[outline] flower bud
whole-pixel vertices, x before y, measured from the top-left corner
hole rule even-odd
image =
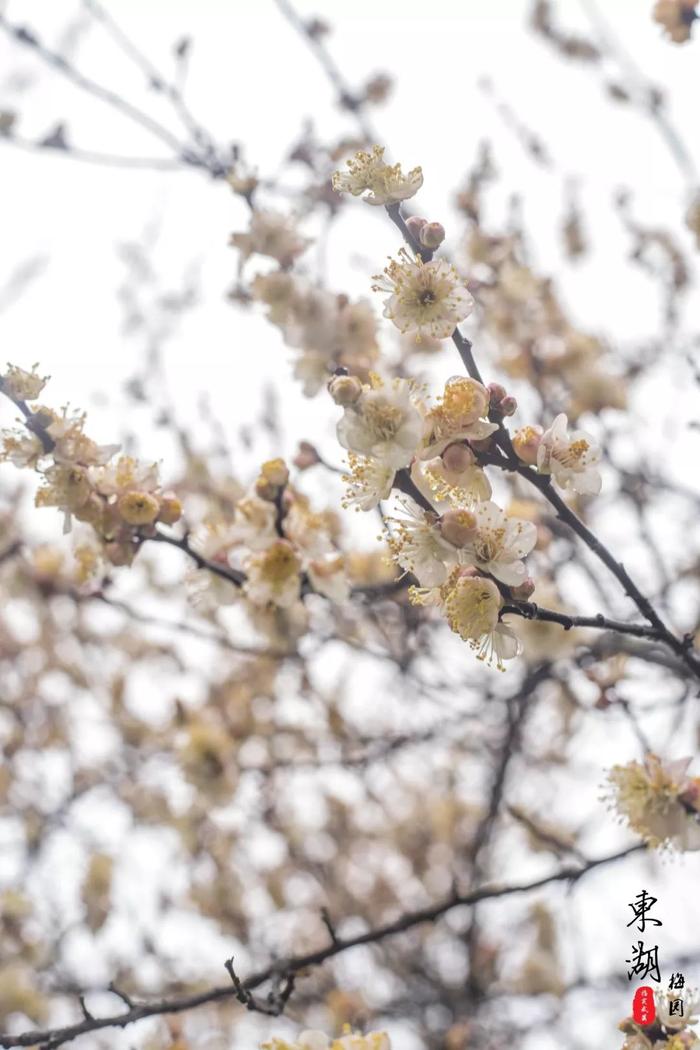
[[[121,567],[129,565],[133,559],[133,550],[124,544],[116,542],[111,542],[104,545],[103,552],[110,563],[116,567]]]
[[[499,409],[502,414],[507,417],[514,415],[514,414],[517,409],[517,399],[511,395],[508,395],[500,401]]]
[[[700,810],[700,778],[693,778],[688,786],[679,796],[679,800],[697,810]]]
[[[522,600],[526,601],[530,599],[535,590],[536,586],[535,582],[531,577],[527,577],[524,581],[517,586],[511,588],[511,593],[514,598],[518,600]]]
[[[487,452],[491,450],[493,446],[493,436],[491,435],[483,439],[475,439],[471,440],[470,444],[473,449],[478,452]]]
[[[445,468],[452,473],[461,473],[472,467],[475,461],[475,456],[471,449],[465,444],[455,443],[447,447],[442,454],[442,458]]]
[[[537,456],[540,443],[544,432],[540,426],[527,426],[517,430],[512,440],[513,447],[520,460],[531,466],[537,464]]]
[[[181,502],[175,494],[171,492],[166,492],[161,496],[160,503],[160,509],[158,515],[158,520],[163,523],[169,525],[175,524],[180,518],[183,512],[183,508]]]
[[[453,509],[445,512],[439,520],[438,524],[442,537],[455,547],[462,549],[476,533],[476,517],[472,512],[466,509]]]
[[[293,460],[294,466],[299,470],[305,470],[315,465],[321,461],[317,451],[313,445],[306,441],[300,441],[297,452]]]
[[[493,382],[488,384],[487,388],[490,398],[490,408],[497,408],[507,395],[505,387],[499,383]]]
[[[358,400],[362,393],[362,383],[356,376],[344,375],[336,375],[330,381],[328,385],[329,392],[335,403],[343,407],[354,404]]]
[[[406,221],[406,226],[414,240],[419,241],[422,228],[427,224],[427,220],[424,218],[416,216],[410,216]]]
[[[264,462],[261,468],[261,474],[271,485],[279,487],[285,486],[289,479],[289,471],[282,457]]]
[[[432,249],[436,249],[441,245],[445,238],[445,230],[441,223],[435,222],[428,222],[420,229],[419,236],[420,243],[427,248]]]
[[[137,491],[131,491],[121,496],[117,503],[118,511],[123,521],[134,526],[150,525],[156,520],[160,508],[159,501],[149,493]]]
[[[275,502],[279,489],[265,478],[261,473],[257,478],[254,484],[255,495],[261,499],[270,502]]]

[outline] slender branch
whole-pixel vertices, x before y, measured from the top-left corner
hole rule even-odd
[[[109,89],[78,71],[63,56],[44,45],[34,33],[25,27],[11,23],[4,14],[0,13],[0,28],[9,36],[33,51],[46,63],[75,85],[135,122],[172,149],[179,155],[183,154],[184,146],[172,132],[141,110]]]
[[[187,996],[162,999],[136,1005],[122,1013],[91,1019],[56,1029],[28,1031],[17,1035],[0,1034],[0,1047],[4,1050],[41,1044],[48,1050],[52,1050],[69,1041],[85,1034],[108,1028],[124,1028],[144,1018],[173,1013],[180,1013],[204,1005],[239,997],[241,991],[245,996],[269,981],[282,981],[284,990],[291,978],[355,947],[375,944],[424,924],[434,922],[457,907],[468,907],[482,901],[535,891],[555,882],[575,883],[593,870],[615,862],[644,849],[644,845],[637,844],[611,855],[586,861],[583,865],[565,867],[554,873],[529,882],[508,885],[488,884],[472,892],[461,894],[456,890],[440,902],[402,915],[394,921],[376,926],[351,938],[339,938],[317,951],[280,960],[238,982],[238,988],[231,983]]]

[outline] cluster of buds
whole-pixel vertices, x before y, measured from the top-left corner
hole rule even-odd
[[[406,225],[413,238],[420,246],[432,251],[440,247],[444,240],[446,235],[443,225],[438,222],[430,222],[424,218],[416,216],[411,216],[406,221]]]
[[[31,467],[39,474],[41,481],[35,500],[37,506],[53,506],[64,512],[64,531],[69,531],[73,518],[91,526],[101,542],[104,557],[113,565],[130,564],[143,539],[154,534],[157,523],[173,525],[182,515],[182,505],[174,493],[163,491],[159,481],[157,464],[144,464],[131,457],[118,455],[119,445],[99,446],[84,433],[85,415],[64,410],[60,414],[44,406],[29,409],[25,403],[38,397],[46,381],[35,374],[10,365],[0,381],[0,387],[24,412],[24,428],[3,431],[0,458],[21,467]]]
[[[489,418],[494,419],[500,419],[514,415],[517,409],[517,402],[514,396],[508,394],[503,386],[499,383],[493,382],[488,385],[487,389],[489,393]]]

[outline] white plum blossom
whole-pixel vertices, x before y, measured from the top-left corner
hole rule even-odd
[[[346,575],[344,558],[339,553],[332,553],[309,561],[307,565],[307,571],[310,583],[315,591],[335,603],[340,603],[348,598],[350,591],[350,586]]]
[[[414,333],[418,343],[423,338],[444,339],[450,337],[457,325],[471,313],[474,303],[465,280],[450,263],[441,259],[424,262],[420,257],[412,258],[406,249],[401,248],[398,260],[391,260],[382,275],[375,275],[373,290],[390,293],[384,304],[384,316],[390,319],[403,334]]]
[[[231,532],[231,541],[248,547],[252,550],[260,550],[268,546],[277,535],[275,526],[277,511],[275,504],[252,493],[238,500],[235,507]]]
[[[372,457],[382,466],[398,470],[410,463],[420,442],[423,426],[423,416],[415,394],[414,384],[404,379],[396,379],[387,384],[375,376],[373,386],[364,386],[360,397],[353,404],[345,406],[343,416],[337,426],[338,440],[344,448],[367,457]]]
[[[486,419],[489,407],[489,392],[480,382],[468,377],[453,377],[446,383],[443,395],[439,398],[437,403],[426,415],[420,458],[429,460],[441,454],[449,445],[460,441],[485,439],[497,430],[498,426]]]
[[[423,184],[422,168],[416,167],[404,175],[400,164],[388,165],[383,160],[384,148],[375,144],[370,153],[360,151],[352,158],[346,162],[348,170],[335,172],[332,177],[332,187],[338,193],[349,193],[355,196],[364,195],[362,200],[372,205],[386,205],[400,202],[414,196]]]
[[[610,799],[620,815],[650,847],[674,847],[682,851],[700,850],[700,778],[689,778],[687,774],[690,758],[664,762],[655,754],[648,753],[642,763],[633,761],[624,766],[615,765],[607,775],[611,786]]]
[[[261,606],[272,605],[282,608],[289,608],[299,599],[301,591],[301,561],[292,544],[284,539],[278,539],[264,550],[250,554],[243,564],[247,579],[244,585],[244,591],[247,597],[253,604]]]
[[[414,575],[422,587],[430,588],[438,586],[444,582],[448,574],[447,562],[455,562],[456,550],[443,539],[437,526],[437,517],[433,515],[433,520],[411,497],[403,497],[400,502],[405,514],[401,517],[387,517],[387,525],[391,530],[386,539],[394,557],[400,566]]]
[[[453,569],[446,581],[440,587],[422,588],[410,588],[410,598],[415,604],[439,606],[444,614],[451,629],[475,650],[478,658],[490,666],[494,664],[498,670],[504,670],[504,661],[515,658],[521,651],[520,643],[511,628],[499,619],[502,600],[499,591],[493,581],[483,578],[457,567]]]
[[[282,266],[290,266],[297,256],[303,253],[311,242],[309,238],[304,237],[298,232],[295,219],[272,210],[255,210],[252,214],[248,231],[231,234],[230,243],[240,251],[242,260],[247,260],[253,253],[273,258]]]
[[[349,451],[348,456],[349,473],[343,475],[342,480],[348,485],[342,504],[344,508],[354,506],[356,510],[367,511],[376,507],[381,500],[385,500],[390,496],[396,472],[392,467],[387,467],[371,458],[362,456]]]
[[[601,450],[592,437],[584,431],[578,430],[569,435],[567,415],[560,413],[541,437],[537,453],[537,468],[540,474],[551,474],[556,483],[565,489],[570,489],[581,494],[599,494],[602,482],[597,466],[601,457]]]
[[[522,559],[534,548],[537,538],[537,530],[534,523],[509,516],[491,500],[474,503],[472,510],[476,521],[476,533],[460,552],[460,560],[494,576],[499,581],[509,586],[518,586],[528,575]]]

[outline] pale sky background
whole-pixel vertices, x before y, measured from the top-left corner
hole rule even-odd
[[[563,62],[523,27],[530,4],[519,0],[311,2],[299,0],[301,15],[320,14],[335,26],[328,44],[352,86],[381,70],[397,77],[392,98],[371,117],[393,157],[425,171],[419,210],[459,232],[451,200],[484,137],[491,139],[502,178],[493,206],[504,208],[508,191],[523,192],[528,226],[537,231],[535,267],[556,270],[574,314],[584,326],[630,341],[658,328],[659,301],[650,281],[625,263],[627,244],[609,201],[618,185],[633,185],[636,214],[646,222],[675,221],[687,205],[689,189],[652,125],[629,108],[609,105],[595,70]],[[115,247],[137,240],[155,223],[159,231],[153,258],[162,291],[175,291],[196,267],[200,300],[164,347],[168,394],[182,421],[192,420],[202,392],[233,442],[241,425],[255,422],[263,384],[272,383],[284,399],[283,452],[291,452],[300,436],[316,440],[332,451],[333,414],[323,397],[309,402],[290,378],[291,354],[255,309],[244,313],[225,300],[237,266],[227,235],[247,225],[246,209],[225,187],[194,171],[170,173],[116,170],[18,150],[0,140],[0,288],[22,262],[37,256],[47,264],[28,291],[1,313],[3,358],[26,367],[37,360],[53,378],[43,397],[54,406],[69,401],[90,410],[89,433],[105,443],[137,430],[141,455],[166,458],[172,448],[142,415],[125,418],[120,386],[144,356],[142,335],[123,333],[123,312],[115,295],[125,273]],[[275,174],[308,115],[321,133],[354,129],[352,118],[338,113],[326,77],[271,0],[107,0],[107,8],[159,69],[172,69],[172,45],[185,34],[193,36],[188,93],[190,107],[222,142],[238,141],[264,177]],[[688,947],[688,930],[700,931],[700,902],[688,892],[700,874],[697,855],[662,865],[647,859],[589,877],[577,891],[578,910],[588,918],[576,947],[594,973],[626,968],[628,903],[644,886],[659,897],[663,911],[662,953]],[[85,148],[134,155],[157,155],[158,146],[123,118],[81,94],[0,34],[0,106],[20,111],[18,129],[28,138],[46,133],[59,119],[67,121],[71,141]],[[700,141],[696,133],[700,39],[681,49],[667,44],[650,18],[651,0],[609,0],[604,11],[633,60],[672,95],[671,112],[700,163]],[[370,276],[399,245],[382,212],[359,205],[348,207],[330,235],[328,284],[354,295],[369,294]],[[82,36],[74,59],[83,71],[168,119],[165,103],[143,89],[142,78],[97,25]],[[569,175],[580,177],[580,200],[589,217],[594,251],[580,267],[562,267],[557,239]],[[696,396],[681,366],[671,365],[665,386],[646,391],[635,412],[664,399],[664,441],[679,435],[697,410]],[[65,0],[8,0],[0,9],[12,21],[28,25],[54,47],[80,7]],[[553,174],[530,161],[477,83],[485,75],[519,118],[540,135],[557,164]],[[601,762],[629,757],[612,750],[602,723],[590,750]],[[578,0],[563,0],[556,6],[564,25],[587,25]],[[591,855],[618,848],[619,832],[612,823],[591,845]],[[590,1046],[617,1046],[608,1018],[597,1027],[594,1016]],[[687,301],[685,324],[698,327],[700,312],[695,292]],[[435,366],[443,378],[459,369],[446,350]],[[613,521],[607,539],[622,546],[625,538]],[[0,408],[0,423],[11,423],[11,407]],[[658,431],[640,437],[658,449]],[[47,511],[38,532],[55,527]],[[303,260],[314,275],[314,251]],[[536,1050],[555,1050],[544,1038]],[[600,781],[591,760],[591,783]],[[16,84],[32,79],[20,94]]]

